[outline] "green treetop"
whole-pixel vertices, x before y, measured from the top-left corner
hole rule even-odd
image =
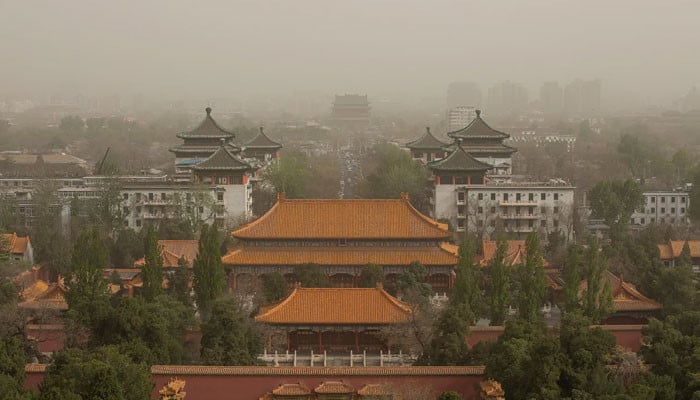
[[[193,285],[197,307],[203,317],[207,318],[211,305],[215,299],[222,295],[226,286],[225,275],[221,258],[221,252],[216,227],[204,225],[201,230],[199,241],[199,252],[194,261],[193,270],[194,274]]]
[[[145,249],[144,264],[141,272],[143,283],[141,293],[147,301],[151,301],[156,297],[162,293],[163,271],[163,261],[155,230],[150,225],[146,235],[144,249]]]

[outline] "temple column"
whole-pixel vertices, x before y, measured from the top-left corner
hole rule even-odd
[[[286,338],[287,352],[291,351],[291,347],[290,332],[288,329],[285,330],[286,334]]]
[[[355,352],[358,353],[359,353],[359,333],[357,329],[356,328],[354,332],[355,348]]]
[[[322,335],[322,331],[320,328],[318,332],[319,348],[319,353],[322,353],[323,351]]]
[[[467,178],[467,184],[469,184],[470,186],[471,182],[471,175],[468,175]]]

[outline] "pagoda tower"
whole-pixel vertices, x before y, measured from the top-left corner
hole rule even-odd
[[[176,135],[178,138],[183,139],[184,143],[178,146],[169,149],[175,156],[175,179],[179,181],[190,181],[192,168],[196,165],[202,162],[214,154],[222,144],[226,147],[227,151],[233,154],[240,153],[241,149],[234,145],[231,141],[235,136],[235,134],[224,129],[211,117],[211,107],[205,108],[206,116],[202,122],[195,128],[188,132],[183,132]]]

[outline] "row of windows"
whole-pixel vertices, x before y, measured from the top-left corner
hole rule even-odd
[[[669,223],[671,224],[680,223],[684,223],[686,222],[684,218],[678,218],[678,220],[674,217],[669,218],[668,220],[665,218],[661,217],[658,222],[661,224]],[[641,225],[645,225],[647,221],[646,222],[646,218],[643,217],[639,219],[639,224]],[[656,218],[652,217],[649,219],[649,223],[656,223]],[[636,224],[637,222],[636,218],[631,218],[631,221],[630,221],[632,225]]]
[[[433,241],[384,241],[358,240],[336,239],[338,240],[307,240],[303,241],[295,240],[271,240],[249,241],[247,245],[255,247],[275,247],[279,246],[300,247],[320,247],[335,246],[362,247],[422,247],[437,246],[439,242]]]
[[[672,203],[676,203],[677,199],[680,199],[680,203],[686,203],[686,196],[669,196],[670,200],[668,200]],[[647,202],[650,203],[656,203],[657,201],[657,196],[650,196],[648,197],[647,198]],[[661,203],[666,203],[667,196],[658,196],[660,204]]]
[[[532,206],[526,207],[515,207],[515,214],[508,214],[508,207],[500,207],[501,215],[527,215],[531,216],[535,215],[536,207]],[[462,205],[458,205],[458,215],[465,215],[466,206]],[[476,214],[484,214],[484,207],[480,206],[476,208]],[[489,209],[489,214],[496,214],[497,207],[493,206]],[[540,214],[546,214],[547,210],[547,207],[539,207]],[[552,213],[557,214],[559,213],[559,207],[554,206],[556,207],[552,207]]]
[[[656,213],[656,208],[652,206],[647,213],[648,214],[652,214]],[[667,210],[665,207],[661,207],[660,209],[659,207],[659,211],[661,214],[665,214]],[[676,214],[676,209],[675,207],[671,207],[669,212],[672,214]],[[685,207],[681,207],[679,210],[680,214],[684,214],[686,211]]]
[[[529,228],[534,228],[536,224],[534,220],[528,220],[527,222],[523,222],[516,220],[511,223],[506,223],[505,226],[507,228],[519,228],[527,226]],[[466,220],[460,218],[457,222],[457,227],[463,229],[466,225]],[[483,227],[485,222],[482,218],[476,221],[477,227]],[[559,227],[559,222],[556,218],[552,221],[552,225],[555,229]],[[543,228],[547,227],[547,220],[541,220],[538,225]],[[496,220],[491,220],[487,223],[492,228],[496,226]]]
[[[527,198],[527,201],[535,201],[536,197],[540,200],[546,200],[547,196],[547,192],[542,192],[538,194],[533,192],[527,193],[516,193],[511,197],[511,193],[498,193],[492,192],[488,197],[493,201],[500,197],[504,201],[508,201],[514,198],[516,202],[517,201],[523,201]],[[466,192],[458,192],[458,202],[464,202],[466,197]],[[487,197],[485,193],[477,193],[477,200],[483,200]],[[560,193],[552,192],[553,200],[558,201],[560,197]]]

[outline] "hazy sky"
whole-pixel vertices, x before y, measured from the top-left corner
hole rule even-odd
[[[81,0],[0,0],[0,92],[37,93],[60,91],[99,94],[117,93],[174,96],[222,96],[279,95],[295,92],[360,92],[372,95],[443,96],[450,81],[469,80],[479,83],[484,93],[493,82],[507,79],[524,83],[536,98],[541,81],[601,78],[608,94],[646,99],[653,103],[668,101],[685,93],[691,85],[700,85],[700,0],[596,0],[384,1],[380,0],[192,1],[154,0],[95,1]]]

